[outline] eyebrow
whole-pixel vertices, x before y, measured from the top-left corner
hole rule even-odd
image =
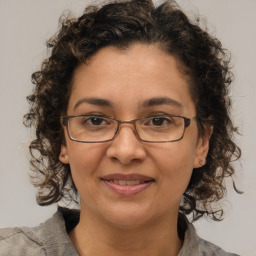
[[[184,107],[183,106],[181,103],[173,99],[166,97],[155,97],[144,101],[142,104],[142,107],[148,107],[162,105],[171,105],[180,108]],[[86,103],[94,105],[109,107],[112,107],[113,105],[114,104],[110,101],[106,99],[100,98],[83,98],[79,100],[78,100],[74,107],[74,110],[78,108],[82,103]]]
[[[179,102],[173,99],[166,97],[154,97],[156,98],[152,98],[147,100],[142,103],[143,108],[144,107],[148,107],[160,105],[171,105],[179,108],[183,108],[183,105]]]
[[[109,101],[110,100],[99,98],[83,98],[78,101],[77,102],[74,107],[74,110],[78,108],[78,106],[79,106],[83,103],[88,103],[93,105],[104,106],[110,107],[114,104]]]

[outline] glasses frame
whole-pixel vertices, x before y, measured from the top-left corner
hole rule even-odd
[[[190,118],[178,115],[171,115],[171,114],[151,116],[146,116],[138,118],[128,121],[119,120],[113,117],[104,116],[98,115],[83,114],[81,115],[75,115],[65,116],[61,117],[61,124],[67,128],[67,132],[70,140],[82,143],[99,143],[108,142],[114,140],[119,131],[122,124],[130,124],[133,126],[133,130],[137,138],[141,141],[151,143],[160,143],[175,142],[181,140],[184,136],[186,128],[187,128],[191,125],[192,121],[196,120],[196,116]],[[69,130],[69,126],[68,123],[69,119],[71,119],[75,117],[86,117],[86,116],[103,118],[107,118],[116,121],[118,124],[114,134],[112,138],[107,140],[99,141],[85,141],[77,140],[71,137]],[[174,140],[162,141],[150,141],[142,139],[140,137],[137,131],[136,125],[136,121],[147,118],[153,118],[156,117],[156,118],[163,117],[178,117],[183,119],[184,121],[184,129],[182,135],[179,139]]]

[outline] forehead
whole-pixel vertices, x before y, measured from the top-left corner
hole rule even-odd
[[[149,45],[137,44],[125,50],[121,50],[113,47],[107,47],[100,50],[85,63],[80,65],[75,72],[73,80],[72,90],[70,100],[70,105],[73,105],[83,98],[93,97],[106,99],[114,103],[120,103],[129,105],[130,102],[138,106],[142,106],[144,101],[154,98],[170,98],[180,103],[185,107],[190,107],[193,102],[190,95],[187,81],[184,76],[180,71],[176,60],[172,55],[168,54],[155,45]]]

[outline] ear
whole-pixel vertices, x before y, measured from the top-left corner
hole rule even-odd
[[[199,137],[197,145],[195,158],[194,163],[194,168],[199,168],[205,165],[206,161],[206,159],[209,149],[209,143],[211,136],[213,132],[213,128],[212,126],[208,126],[204,128],[204,134],[200,137]]]
[[[60,151],[59,158],[60,162],[62,162],[64,164],[69,164],[69,160],[67,146],[63,145],[61,145],[61,149]]]

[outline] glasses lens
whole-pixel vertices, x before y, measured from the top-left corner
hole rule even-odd
[[[136,127],[139,137],[143,140],[155,142],[159,142],[174,141],[181,139],[184,133],[185,126],[184,124],[184,120],[182,117],[178,117],[165,115],[163,116],[158,116],[140,119],[136,121]]]
[[[71,139],[84,142],[93,142],[104,141],[112,139],[115,133],[118,123],[114,120],[109,118],[97,116],[77,116],[75,117],[71,117],[68,122],[69,136],[70,134]]]
[[[76,116],[68,118],[68,129],[69,135],[72,140],[83,142],[102,142],[112,140],[114,137],[118,128],[118,121],[114,119],[106,117],[89,115],[84,115],[82,116]],[[151,142],[167,142],[176,141],[182,139],[185,129],[185,120],[183,117],[167,115],[160,116],[156,116],[144,118],[141,118],[135,121],[136,130],[138,135],[141,140]],[[133,120],[129,123],[135,122]]]

